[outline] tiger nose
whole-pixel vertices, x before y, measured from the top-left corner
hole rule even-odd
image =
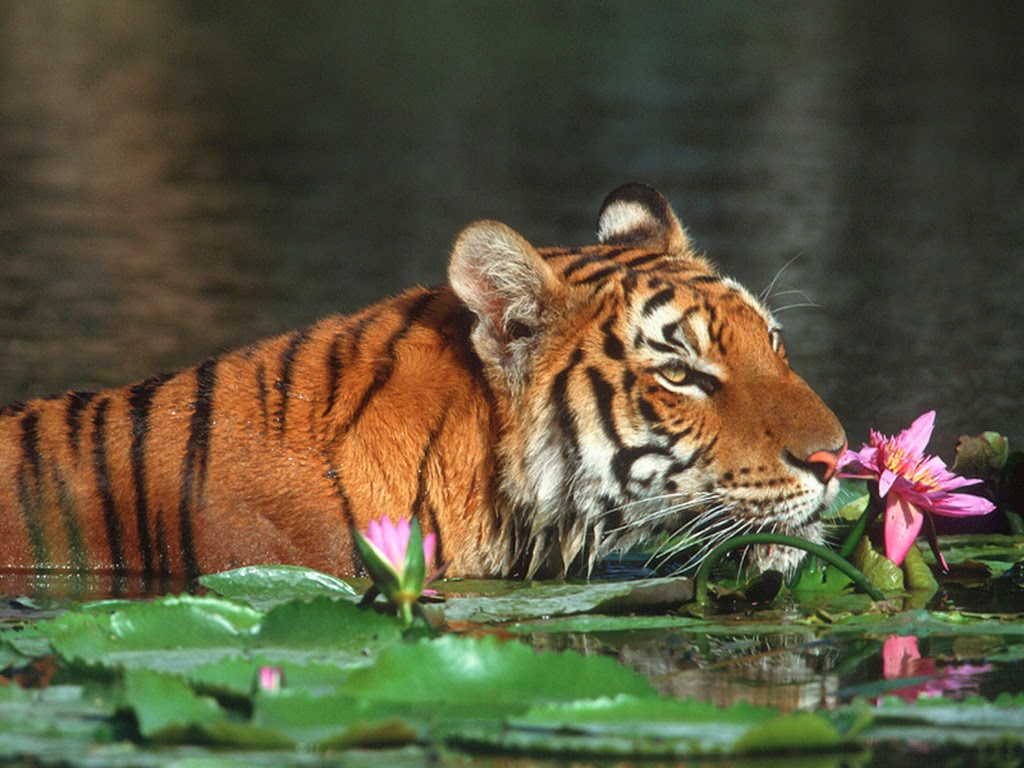
[[[848,447],[845,441],[843,445],[838,451],[830,450],[820,450],[811,454],[804,460],[810,470],[820,478],[822,482],[827,483],[835,476],[839,460]]]

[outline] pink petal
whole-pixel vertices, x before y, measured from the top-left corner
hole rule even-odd
[[[901,477],[886,467],[881,473],[878,480],[878,492],[880,497],[886,496],[892,486]]]
[[[400,531],[390,519],[386,518],[381,518],[381,525],[384,541],[383,551],[390,562],[394,567],[400,574],[404,565],[407,542],[407,535],[404,541],[400,536]]]
[[[896,564],[900,565],[914,542],[923,524],[924,516],[920,509],[897,494],[892,494],[886,498],[886,510],[884,532],[886,551],[886,556]]]
[[[972,516],[988,514],[995,509],[995,505],[985,498],[968,494],[939,494],[928,499],[928,509],[932,512],[939,515],[954,517]]]
[[[433,568],[435,556],[436,542],[436,534],[432,532],[426,535],[423,539],[423,544],[424,558],[426,569],[426,573],[429,575]]]
[[[370,519],[368,523],[365,538],[371,543],[375,545],[379,548],[382,542],[380,527],[378,521],[374,519]]]
[[[918,455],[922,455],[932,435],[936,413],[933,409],[923,414],[916,419],[908,429],[900,433],[896,438],[897,444],[905,450]]]

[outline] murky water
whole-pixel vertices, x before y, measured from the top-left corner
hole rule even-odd
[[[730,4],[522,3],[205,4],[4,0],[0,4],[0,402],[59,390],[111,385],[197,361],[210,353],[372,301],[412,283],[443,281],[447,248],[460,227],[476,217],[500,217],[538,243],[588,242],[602,195],[625,180],[648,180],[669,197],[693,236],[728,271],[758,290],[784,268],[775,297],[795,365],[839,412],[855,444],[870,426],[898,430],[927,407],[940,409],[935,449],[949,454],[957,434],[996,428],[1024,440],[1024,258],[1024,52],[1017,34],[1024,14],[1016,4],[866,5],[834,2]]]

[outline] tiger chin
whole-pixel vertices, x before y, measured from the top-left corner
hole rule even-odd
[[[258,563],[295,563],[346,577],[362,572],[351,531],[382,515],[416,517],[425,532],[434,531],[450,576],[549,577],[588,573],[602,557],[665,536],[696,541],[699,554],[726,537],[752,531],[779,531],[821,540],[819,512],[834,496],[836,463],[847,441],[834,414],[788,365],[777,322],[757,299],[695,252],[669,204],[651,187],[630,183],[611,192],[599,211],[596,246],[537,248],[504,224],[485,220],[469,225],[454,242],[447,287],[412,289],[350,316],[330,316],[303,329],[206,360],[190,369],[99,392],[77,391],[8,406],[0,412],[0,568],[101,571],[154,583]],[[799,554],[783,548],[754,548],[747,557],[756,568],[791,568]]]

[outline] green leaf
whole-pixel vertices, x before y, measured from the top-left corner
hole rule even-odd
[[[348,601],[320,597],[308,602],[292,601],[273,608],[266,615],[252,639],[251,646],[270,658],[310,661],[320,658],[330,658],[336,663],[367,663],[371,657],[370,652],[401,640],[401,626],[393,616],[379,614],[369,608],[362,608]]]
[[[417,703],[478,716],[482,711],[521,712],[532,703],[569,700],[626,693],[639,696],[655,695],[645,678],[605,657],[587,657],[575,652],[539,653],[519,642],[499,643],[493,636],[476,639],[448,635],[435,640],[393,646],[382,652],[374,664],[354,672],[344,687],[346,691],[369,700]]]
[[[48,627],[54,650],[63,658],[107,667],[134,666],[172,671],[186,669],[240,652],[262,614],[233,602],[218,599],[181,596],[127,605],[109,614],[94,612],[72,612],[55,619]]]
[[[284,565],[261,565],[240,568],[200,577],[200,583],[221,596],[245,602],[253,607],[265,609],[287,601],[324,596],[338,598],[358,598],[356,590],[347,583],[333,576],[303,567]]]
[[[587,754],[596,756],[673,757],[726,754],[741,752],[814,751],[838,745],[841,741],[838,731],[823,714],[779,715],[775,709],[754,706],[743,702],[727,707],[719,707],[709,702],[619,695],[611,697],[565,703],[536,705],[521,717],[513,718],[504,729],[466,728],[453,735],[452,740],[477,748],[488,747],[522,752]]]
[[[898,592],[904,588],[903,572],[901,568],[882,554],[876,551],[872,546],[869,540],[865,535],[861,540],[856,549],[851,560],[877,587],[887,592]]]
[[[836,727],[822,714],[806,712],[798,712],[780,716],[763,723],[749,731],[732,746],[736,752],[751,753],[764,753],[798,751],[820,751],[838,747],[843,741]]]
[[[225,713],[213,698],[196,695],[188,685],[177,676],[143,669],[128,670],[125,676],[125,702],[134,710],[141,735],[146,738],[182,739],[200,724],[211,723],[225,718]]]
[[[692,599],[693,593],[692,579],[687,578],[674,578],[579,584],[528,582],[499,594],[479,597],[449,598],[444,606],[445,618],[449,621],[472,621],[477,623],[521,620],[542,617],[601,612],[617,613],[641,609],[649,609],[653,606],[674,607]]]
[[[829,509],[822,513],[822,519],[831,522],[855,522],[863,514],[870,500],[870,494],[866,481],[861,480],[842,478],[840,482],[840,487],[835,499]]]

